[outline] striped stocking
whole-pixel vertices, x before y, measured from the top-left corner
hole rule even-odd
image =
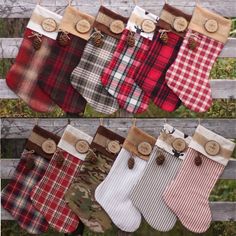
[[[235,146],[234,143],[214,133],[199,125],[196,130],[187,152],[186,157],[180,170],[176,178],[164,192],[164,201],[177,216],[184,226],[191,231],[197,233],[203,233],[210,227],[211,219],[211,213],[208,200],[210,194],[212,190],[223,171],[229,160]]]
[[[188,145],[191,139],[178,130],[174,129],[171,125],[165,124],[163,130],[156,143],[155,148],[152,154],[142,177],[138,183],[134,188],[131,194],[131,199],[133,203],[139,210],[142,214],[147,222],[154,228],[159,231],[167,231],[171,230],[174,226],[176,222],[177,218],[171,211],[162,199],[162,195],[165,189],[171,182],[175,177],[185,157]],[[177,141],[182,142],[182,149],[175,146]],[[178,149],[179,151],[175,150]]]

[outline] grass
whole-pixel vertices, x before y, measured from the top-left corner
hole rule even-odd
[[[235,113],[236,109],[235,100],[229,101],[231,100],[220,99],[222,100],[215,100],[211,109],[207,113],[198,114],[190,111],[182,106],[176,111],[172,113],[168,113],[161,110],[152,104],[150,105],[148,110],[144,113],[136,116],[137,117],[163,117],[168,118],[172,117],[179,118],[235,118]],[[69,116],[60,109],[58,107],[54,112],[45,114],[37,113],[33,111],[21,100],[0,100],[0,117],[62,117]],[[219,180],[211,194],[210,199],[212,201],[236,201],[236,182],[231,180]],[[236,79],[236,59],[228,58],[230,59],[218,59],[211,72],[211,79]],[[194,234],[185,229],[179,222],[174,228],[173,230],[167,233],[161,233],[154,230],[143,221],[142,225],[138,231],[133,234],[136,236],[194,236],[200,234]],[[5,20],[0,19],[0,37],[21,37],[24,28],[28,20],[15,20],[11,19]],[[236,235],[236,222],[213,222],[209,230],[205,233],[200,235],[207,236],[232,236]],[[1,221],[1,231],[3,236],[27,236],[30,235],[23,230],[13,221]],[[1,154],[3,158],[12,158],[15,154],[15,141],[13,140],[12,142],[4,143],[4,149]],[[5,78],[6,74],[14,60],[5,59],[0,61],[0,78]],[[103,115],[93,111],[91,107],[87,106],[83,117],[104,117]],[[233,19],[231,34],[231,37],[236,37],[236,19]],[[50,229],[48,233],[42,234],[42,236],[58,236],[62,235]],[[117,234],[117,230],[115,227],[113,230],[102,235],[107,236],[112,236]],[[86,236],[95,236],[99,235],[91,232],[86,228],[84,234]],[[2,187],[6,185],[8,181],[4,180],[2,182]],[[121,114],[117,113],[112,115],[112,117],[117,117]]]

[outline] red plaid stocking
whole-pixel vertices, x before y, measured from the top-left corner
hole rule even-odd
[[[79,223],[79,219],[67,205],[64,199],[64,195],[66,191],[75,178],[77,178],[79,173],[79,167],[85,156],[80,149],[85,147],[88,141],[89,144],[92,138],[86,134],[68,125],[58,145],[58,149],[52,158],[46,171],[42,179],[34,188],[31,193],[31,199],[35,207],[43,214],[50,225],[59,232],[68,233],[75,231]]]
[[[143,62],[138,72],[134,78],[135,82],[140,86],[147,95],[151,97],[155,104],[162,109],[171,112],[175,110],[180,106],[181,102],[177,96],[167,85],[165,79],[165,74],[167,70],[174,61],[177,56],[177,54],[182,43],[184,34],[187,27],[190,16],[175,8],[165,3],[160,18],[158,22],[158,27],[154,36],[151,47],[147,55],[147,59]],[[179,26],[179,24],[175,24],[175,28],[172,27],[173,19],[179,19],[180,24],[182,22],[186,23],[182,26]],[[182,20],[180,23],[180,19]]]
[[[164,200],[171,210],[176,214],[183,225],[192,232],[201,233],[205,232],[210,227],[211,219],[211,213],[208,200],[210,194],[216,182],[222,173],[229,160],[235,146],[234,143],[214,133],[199,125],[196,130],[193,139],[190,143],[187,153],[182,166],[178,173],[176,179],[167,188],[164,193]]]
[[[55,24],[55,25],[59,23],[62,17],[58,15],[38,5],[37,5],[33,12],[24,34],[23,40],[21,45],[17,56],[15,62],[8,73],[6,77],[6,82],[10,89],[14,91],[17,95],[33,109],[39,112],[47,112],[52,111],[55,105],[48,95],[43,92],[37,84],[38,75],[45,66],[46,60],[50,52],[51,48],[54,43],[57,36],[56,26],[53,32],[49,32],[45,31],[42,23],[40,22],[50,18]]]
[[[37,126],[35,126],[32,133],[27,141],[25,149],[22,154],[19,164],[17,166],[13,177],[9,184],[3,189],[1,196],[1,203],[4,209],[6,209],[13,217],[17,221],[21,228],[25,230],[30,234],[40,234],[48,230],[48,224],[46,220],[42,214],[33,206],[30,197],[30,193],[32,189],[40,180],[43,176],[49,163],[49,161],[52,156],[52,152],[56,149],[56,145],[59,141],[60,138],[49,132],[44,130]]]
[[[187,32],[179,52],[177,58],[166,73],[166,80],[168,85],[179,97],[186,107],[196,112],[204,112],[208,110],[212,103],[211,90],[209,80],[210,71],[215,61],[223,48],[224,44],[227,40],[231,24],[231,20],[228,20],[219,15],[209,11],[197,5],[196,7]]]
[[[112,59],[104,70],[102,75],[101,80],[103,84],[110,94],[117,98],[118,102],[121,107],[129,112],[134,113],[140,113],[144,111],[148,108],[149,101],[149,97],[145,95],[139,86],[134,82],[133,78],[138,68],[139,68],[146,58],[147,53],[150,48],[151,41],[153,36],[153,32],[155,30],[155,26],[154,22],[156,21],[157,17],[154,15],[137,6],[136,6],[129,20],[127,27],[123,32]],[[154,25],[152,32],[147,33],[140,27],[145,20],[150,22]]]
[[[79,113],[84,111],[86,105],[86,101],[72,86],[70,82],[70,76],[72,72],[78,64],[79,62],[88,39],[92,28],[91,26],[94,21],[93,17],[81,12],[70,6],[68,6],[63,17],[59,28],[62,31],[59,35],[56,42],[53,44],[51,52],[46,62],[46,65],[44,69],[40,74],[38,83],[42,90],[50,96],[52,100],[66,112],[73,113]],[[86,21],[88,24],[88,32],[84,33],[80,33],[80,22]]]

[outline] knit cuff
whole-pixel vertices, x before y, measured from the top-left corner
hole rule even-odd
[[[122,146],[125,139],[119,135],[106,128],[103,126],[99,126],[96,133],[90,146],[91,149],[94,149],[99,152],[109,157],[113,158],[118,155],[118,154],[120,151]]]
[[[220,15],[201,7],[200,5],[197,5],[194,10],[194,12],[191,20],[189,26],[189,28],[193,30],[203,34],[211,38],[221,42],[224,43],[227,41],[231,27],[231,20],[229,20]]]
[[[103,6],[101,6],[99,10],[98,14],[94,23],[94,28],[114,38],[119,39],[121,38],[122,33],[126,26],[128,19],[128,18],[122,16],[108,9]]]
[[[69,5],[66,9],[61,22],[59,29],[72,34],[81,38],[85,40],[87,40],[89,39],[93,28],[92,27],[93,24],[95,19],[94,17],[82,12],[81,12],[75,8],[70,6]]]
[[[25,148],[30,151],[34,151],[37,154],[45,158],[50,160],[56,150],[57,145],[60,139],[60,137],[48,131],[47,131],[36,125],[33,129],[32,132],[27,141],[26,144]]]
[[[75,128],[70,125],[68,125],[65,130],[60,141],[58,145],[58,147],[72,155],[80,159],[80,160],[84,160],[87,154],[88,149],[90,144],[92,141],[92,137],[85,133]]]
[[[207,129],[200,125],[199,125],[196,130],[192,140],[190,143],[189,147],[190,147],[195,150],[212,160],[217,162],[225,166],[226,166],[232,154],[235,147],[235,143]]]
[[[183,160],[185,159],[187,150],[190,142],[192,138],[191,137],[176,129],[170,125],[169,124],[165,124],[162,130],[160,135],[157,140],[155,145],[160,148],[164,150],[174,156]]]
[[[57,38],[58,32],[58,27],[61,21],[62,18],[63,17],[45,8],[40,6],[41,5],[36,5],[36,6],[28,23],[27,28],[28,28],[38,33],[48,37],[55,40]]]
[[[141,35],[142,37],[147,38],[151,40],[153,39],[154,33],[156,26],[156,24],[159,19],[159,17],[151,13],[146,11],[138,6],[136,6],[133,11],[130,17],[126,28]]]
[[[161,29],[164,29],[169,30],[178,35],[182,37],[184,37],[185,34],[188,27],[188,25],[191,19],[191,15],[189,15],[178,9],[170,5],[166,4],[165,4],[162,11],[161,12],[160,19],[157,24]]]
[[[130,129],[123,145],[124,150],[125,149],[136,156],[137,156],[144,160],[148,160],[156,141],[157,140],[153,137],[134,126],[133,125]]]

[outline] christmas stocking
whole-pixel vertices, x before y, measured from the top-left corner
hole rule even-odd
[[[100,126],[90,146],[90,149],[80,169],[80,174],[76,181],[71,185],[69,189],[65,195],[65,198],[68,203],[69,207],[77,214],[82,222],[92,231],[100,233],[104,233],[108,229],[112,228],[112,224],[110,218],[106,213],[96,201],[94,197],[94,193],[97,186],[104,180],[108,173],[116,157],[119,152],[125,139],[102,126]]]
[[[34,207],[30,198],[30,193],[33,187],[40,181],[44,174],[47,168],[52,155],[56,149],[56,146],[59,141],[59,137],[35,125],[31,134],[26,143],[26,145],[16,169],[12,179],[8,185],[4,188],[1,194],[1,203],[3,208],[7,210],[18,223],[20,227],[27,231],[30,234],[39,234],[43,233],[47,231],[49,226],[46,220],[42,214]]]
[[[154,37],[152,42],[151,47],[147,55],[147,59],[143,62],[138,72],[134,77],[135,82],[139,85],[146,94],[151,97],[155,104],[162,109],[171,112],[175,110],[180,106],[181,102],[179,98],[174,93],[167,85],[165,80],[165,76],[166,72],[177,56],[177,54],[181,45],[189,22],[191,17],[183,12],[167,4],[165,4],[161,13],[160,19],[159,19]]]
[[[58,147],[50,162],[45,174],[41,181],[35,186],[31,193],[31,199],[34,205],[45,217],[51,227],[60,232],[68,233],[72,232],[76,230],[79,222],[79,218],[73,213],[64,200],[64,195],[66,191],[75,178],[78,177],[79,171],[79,167],[84,159],[85,158],[84,149],[88,146],[91,141],[91,137],[79,130],[68,125],[58,145]]]
[[[71,113],[79,113],[84,111],[86,104],[85,99],[74,89],[70,83],[70,76],[72,72],[79,62],[88,39],[89,39],[91,31],[91,26],[94,21],[94,17],[88,15],[79,11],[71,6],[68,6],[65,11],[62,21],[59,27],[60,32],[56,42],[54,44],[47,60],[46,66],[42,72],[39,77],[39,85],[51,98],[53,100],[66,112]]]
[[[24,33],[24,37],[14,64],[12,66],[6,77],[6,82],[9,88],[14,91],[17,95],[33,109],[39,112],[49,112],[53,110],[55,105],[48,95],[44,93],[41,89],[37,84],[38,76],[41,70],[43,70],[46,64],[46,60],[50,53],[52,46],[54,43],[57,36],[57,26],[60,22],[61,16],[46,9],[38,5],[37,5],[33,12],[26,29]]]
[[[163,200],[162,196],[165,189],[171,182],[175,177],[181,166],[184,158],[185,158],[189,143],[191,138],[184,134],[180,131],[167,124],[165,124],[160,136],[156,142],[156,144],[146,168],[142,177],[132,191],[130,197],[132,202],[138,209],[142,214],[147,222],[155,229],[159,231],[167,231],[171,230],[174,226],[177,219],[175,215],[168,207]]]
[[[212,101],[209,77],[210,71],[215,61],[222,50],[228,37],[231,26],[231,20],[226,19],[219,15],[201,7],[198,4],[195,9],[182,45],[175,61],[166,73],[166,80],[168,85],[181,100],[186,107],[196,112],[205,112],[211,107]]]
[[[96,111],[104,113],[109,114],[113,113],[119,109],[119,106],[115,98],[111,96],[108,92],[103,86],[100,79],[103,69],[107,63],[111,60],[116,47],[127,22],[126,18],[119,15],[102,6],[100,8],[94,24],[94,31],[91,37],[86,46],[84,51],[80,62],[73,72],[71,76],[71,81],[72,85],[87,101]]]
[[[222,173],[230,158],[235,146],[234,143],[199,125],[196,130],[187,152],[186,157],[180,170],[176,178],[164,192],[164,200],[171,210],[176,214],[183,225],[192,232],[201,233],[205,232],[210,227],[211,219],[211,212],[208,200],[211,191]]]
[[[137,208],[132,204],[130,197],[130,193],[132,189],[142,175],[148,159],[151,152],[155,143],[156,139],[139,129],[133,126],[130,130],[122,148],[108,175],[104,181],[98,186],[95,192],[95,198],[102,207],[107,213],[110,217],[115,225],[122,230],[129,232],[133,232],[137,230],[141,222],[141,215]]]
[[[146,59],[148,51],[150,48],[151,41],[154,33],[157,16],[154,15],[137,6],[136,6],[129,20],[126,28],[123,32],[120,40],[113,55],[113,57],[109,64],[104,69],[101,77],[101,81],[109,93],[116,98],[120,106],[121,107],[129,112],[134,113],[140,113],[144,111],[148,108],[149,101],[149,97],[145,95],[139,86],[134,82],[133,78],[135,74],[141,65]]]

